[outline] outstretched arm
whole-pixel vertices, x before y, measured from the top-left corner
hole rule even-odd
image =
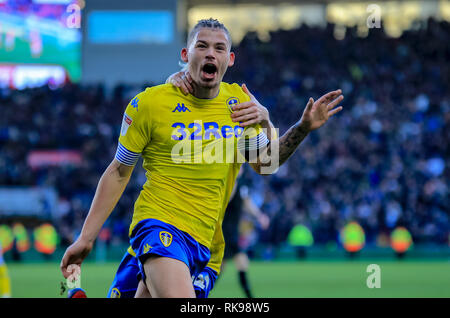
[[[87,217],[86,218],[80,235],[76,241],[67,249],[62,259],[60,266],[63,276],[66,278],[72,273],[68,271],[68,266],[72,264],[80,265],[92,249],[95,240],[102,226],[113,210],[121,196],[128,183],[133,170],[134,166],[127,166],[119,163],[115,158],[104,172],[97,187],[96,192]]]
[[[295,151],[304,139],[310,132],[319,128],[326,123],[328,119],[343,109],[342,106],[337,107],[343,99],[342,90],[337,90],[325,94],[316,101],[310,98],[303,112],[301,119],[291,127],[288,130],[285,134],[278,139],[272,139],[269,145],[260,151],[257,155],[256,162],[250,164],[255,171],[260,174],[270,174],[277,170]],[[255,97],[248,91],[252,103],[259,104]]]

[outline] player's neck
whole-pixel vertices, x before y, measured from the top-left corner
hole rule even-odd
[[[197,98],[202,99],[211,99],[217,97],[218,93],[219,95],[220,85],[217,85],[217,87],[209,88],[201,87],[197,85],[195,85],[194,91],[193,95]]]

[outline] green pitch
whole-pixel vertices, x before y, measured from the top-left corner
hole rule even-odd
[[[362,261],[278,262],[265,262],[255,261],[250,264],[249,278],[255,297],[275,298],[280,297],[294,298],[323,297],[450,297],[450,262],[423,262],[411,261],[371,262],[379,265],[381,270],[381,289],[369,289],[366,284],[367,277],[371,274],[366,272],[366,268],[371,263]],[[66,297],[59,295],[62,278],[58,263],[27,263],[23,264],[9,263],[8,267],[11,280],[13,297]],[[103,264],[87,263],[82,265],[81,287],[85,288],[89,297],[105,297],[116,270],[118,263],[107,263]],[[229,263],[218,281],[210,297],[245,297],[238,284],[238,277],[232,263]]]

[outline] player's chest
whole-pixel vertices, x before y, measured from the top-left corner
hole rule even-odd
[[[231,112],[225,103],[215,103],[200,106],[187,102],[180,102],[173,105],[167,105],[163,107],[164,113],[159,114],[160,119],[157,126],[153,132],[153,138],[166,143],[172,143],[184,140],[201,140],[205,142],[222,139],[234,139],[242,135],[244,129],[237,123],[232,121]]]

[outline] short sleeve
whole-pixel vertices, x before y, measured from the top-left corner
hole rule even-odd
[[[237,145],[238,150],[242,152],[245,151],[259,150],[259,149],[263,148],[269,144],[269,140],[267,136],[261,126],[259,124],[255,125],[252,125],[245,128],[241,136],[239,137]]]
[[[254,151],[263,148],[269,144],[269,140],[266,134],[260,124],[254,124],[244,128],[242,134],[238,137],[237,148],[241,153],[248,151]],[[233,84],[237,94],[242,102],[250,101],[250,97],[242,90],[242,87],[236,84]]]
[[[150,114],[149,107],[145,92],[142,92],[133,98],[127,106],[122,119],[120,134],[118,142],[119,142],[116,154],[116,159],[120,162],[127,165],[131,165],[135,164],[140,155],[151,139],[152,116]]]

